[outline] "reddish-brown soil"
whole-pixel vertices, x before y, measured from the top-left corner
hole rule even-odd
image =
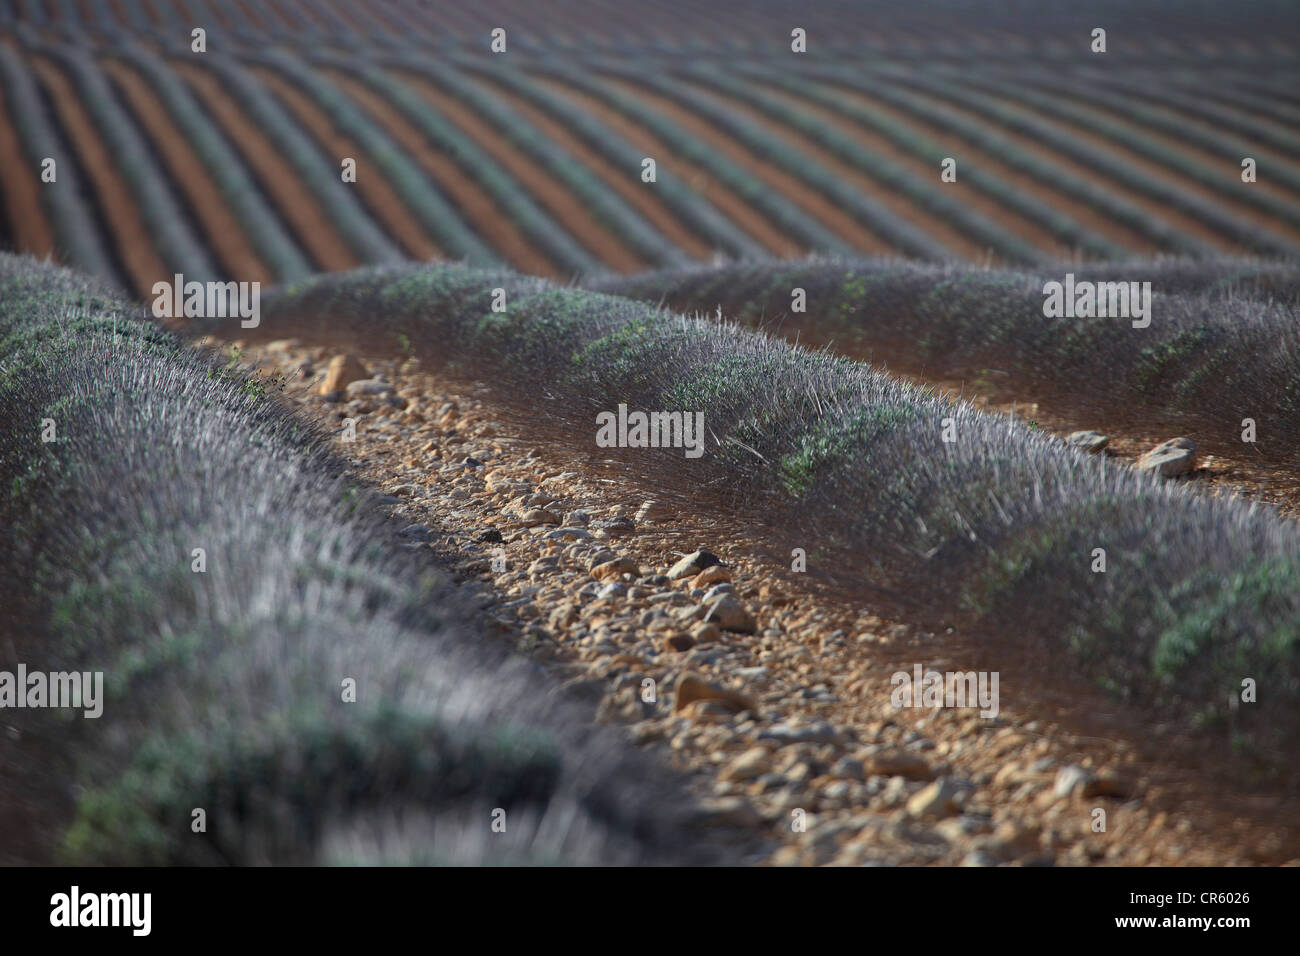
[[[567,97],[643,152],[645,156],[667,158],[660,165],[669,168],[694,191],[717,208],[720,212],[774,254],[784,259],[803,255],[807,250],[786,236],[779,227],[748,205],[746,201],[702,168],[683,159],[665,142],[647,131],[598,98],[549,78],[538,80],[553,92]],[[635,185],[644,186],[637,176],[638,170],[628,174]]]
[[[693,233],[690,229],[657,194],[637,187],[641,185],[638,178],[618,169],[594,149],[546,113],[513,93],[508,87],[495,81],[490,75],[480,74],[475,77],[550,139],[576,157],[650,223],[672,242],[695,258],[706,259],[713,253],[707,242]]]
[[[287,79],[270,69],[253,68],[249,71],[283,103],[337,166],[347,157],[355,158],[357,165],[356,186],[367,209],[373,212],[383,229],[397,240],[407,254],[418,260],[438,259],[443,257],[435,240],[415,217],[371,157],[368,147],[344,134],[312,98]]]
[[[242,108],[226,93],[217,77],[202,67],[176,60],[171,65],[189,84],[194,93],[220,125],[226,137],[244,157],[257,181],[263,185],[284,221],[317,267],[324,270],[342,270],[356,267],[360,262],[335,229],[321,204],[275,147],[250,120]]]
[[[41,200],[41,189],[46,188],[21,147],[16,128],[11,124],[4,98],[0,95],[0,168],[5,171],[0,183],[3,188],[3,208],[14,249],[43,258],[53,255],[55,248],[55,237]]]
[[[584,202],[537,163],[521,152],[500,133],[466,106],[425,78],[412,73],[402,73],[401,78],[493,158],[584,247],[616,271],[628,273],[644,270],[648,264],[626,245],[618,236],[596,220]]]
[[[832,231],[868,255],[885,255],[898,253],[890,244],[855,220],[852,216],[814,188],[750,151],[700,117],[666,97],[639,87],[629,81],[607,77],[610,84],[626,94],[637,98],[667,117],[686,131],[736,163],[781,195],[801,208]]]
[[[969,179],[961,175],[961,168],[971,168],[976,161],[963,155],[964,162],[959,162],[957,181],[953,183],[942,183],[939,178],[940,170],[900,148],[881,135],[840,116],[830,109],[778,89],[766,91],[794,108],[817,118],[832,129],[853,139],[864,148],[906,169],[921,181],[930,181],[936,184],[934,188],[950,191],[950,195],[964,206],[999,224],[1036,248],[1064,257],[1073,252],[1044,227],[1013,211],[974,187]],[[946,227],[946,223],[918,208],[919,222],[930,230],[933,224]],[[960,240],[969,242],[957,229],[947,228],[946,232],[936,234],[951,245]],[[777,123],[767,120],[770,132],[792,134]],[[877,190],[886,194],[891,190],[878,185]]]
[[[1107,191],[1155,220],[1163,220],[1174,228],[1219,250],[1234,253],[1242,251],[1233,243],[1225,239],[1216,231],[1190,215],[1173,210],[1167,205],[1104,175],[1071,156],[1040,143],[1036,140],[1006,128],[998,128],[998,134],[1024,151],[1037,156],[1066,171]],[[945,102],[925,91],[911,90],[914,94],[936,105],[946,107],[963,114],[971,121],[988,126],[991,120],[961,105]]]
[[[117,82],[135,119],[147,134],[154,149],[161,158],[176,189],[186,197],[198,220],[196,225],[212,248],[219,264],[226,275],[241,281],[273,282],[274,277],[248,241],[248,237],[223,198],[217,185],[194,150],[171,122],[165,107],[138,73],[121,62],[109,58],[102,63],[107,74]]]
[[[729,112],[745,118],[771,135],[806,154],[834,174],[839,182],[848,184],[885,206],[901,219],[919,228],[952,250],[956,256],[966,260],[998,263],[1000,257],[914,201],[840,158],[805,135],[774,121],[760,110],[745,103],[735,97],[700,84],[695,89],[725,106]],[[883,140],[859,131],[861,138],[875,140],[864,144],[875,154],[909,167],[919,181],[932,183],[933,190],[955,189],[957,184],[943,184],[939,178],[940,170],[910,160]],[[979,211],[995,221],[1017,218],[994,204],[986,202]],[[1037,230],[1034,241],[1053,249],[1057,248],[1050,237]],[[979,207],[968,191],[964,199],[968,205]],[[807,112],[815,114],[817,110],[804,106]]]
[[[1238,217],[1271,229],[1270,217],[1225,201],[1225,196],[1217,194],[1173,169],[1152,161],[1104,136],[1067,121],[1060,120],[1051,114],[1007,97],[991,96],[992,101],[999,106],[1043,122],[1056,129],[1071,134],[1090,147],[1139,171],[1168,186],[1174,187],[1182,194],[1197,198]],[[1145,201],[1160,208],[1164,217],[1172,221],[1176,215],[1184,217],[1190,222],[1195,222],[1202,234],[1216,237],[1217,241],[1234,252],[1243,253],[1251,251],[1243,245],[1217,232],[1213,226],[1188,213],[1175,212],[1158,200],[1143,196]],[[1117,187],[1119,181],[1110,179]],[[1134,186],[1133,193],[1140,192]]]
[[[1142,234],[1102,214],[1059,187],[1031,179],[995,155],[972,145],[964,139],[941,126],[936,126],[863,93],[838,84],[827,84],[826,88],[831,89],[848,103],[853,103],[879,111],[904,128],[929,138],[959,160],[959,182],[961,163],[968,162],[1009,183],[1014,183],[1016,189],[1032,196],[1050,207],[1059,209],[1080,224],[1115,243],[1143,254],[1153,254],[1160,251],[1160,247]],[[846,120],[839,120],[848,128],[858,128]],[[807,101],[796,99],[801,104]]]
[[[533,275],[558,276],[561,272],[545,253],[536,247],[488,192],[453,160],[426,140],[397,109],[367,87],[360,83],[347,86],[348,92],[381,128],[416,161],[443,191],[449,202],[459,210],[465,222],[515,268]]]
[[[1115,139],[1072,125],[1068,126],[1093,145],[1176,187],[1181,191],[1222,207],[1232,214],[1251,221],[1278,235],[1295,241],[1300,239],[1300,228],[1241,200],[1244,190],[1259,191],[1291,203],[1300,202],[1295,194],[1267,181],[1267,176],[1261,176],[1256,183],[1246,184],[1241,181],[1241,156],[1209,155],[1198,149],[1159,132],[1100,108],[1072,103],[1090,115],[1126,128],[1189,158],[1217,168],[1223,174],[1223,187],[1215,189],[1146,157],[1131,147]],[[1267,166],[1269,159],[1263,150],[1255,157],[1262,166]],[[1052,118],[1039,110],[1035,110],[1041,118]],[[1285,165],[1295,165],[1289,160],[1282,160]],[[1059,121],[1053,121],[1059,126],[1066,125]]]
[[[614,191],[671,242],[697,259],[707,259],[713,250],[704,239],[695,234],[658,195],[636,187],[642,182],[627,175],[561,124],[487,74],[481,74],[474,77],[533,125],[550,139],[576,157],[610,189]]]
[[[55,65],[43,57],[36,57],[31,60],[33,69],[48,92],[67,134],[67,138],[76,150],[88,181],[104,208],[105,220],[112,224],[113,238],[130,282],[138,295],[147,297],[155,282],[172,277],[153,242],[152,232],[143,219],[128,187],[121,175],[91,118],[81,104],[80,97],[72,84]]]

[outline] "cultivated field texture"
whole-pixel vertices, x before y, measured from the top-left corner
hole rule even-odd
[[[1281,0],[1220,4],[1168,0],[692,3],[582,0],[0,0],[0,408],[9,424],[0,438],[0,759],[17,769],[0,784],[0,862],[24,864],[1282,864],[1300,854],[1300,12]],[[102,676],[95,718],[54,698],[58,673]],[[51,675],[35,697],[15,674]]]

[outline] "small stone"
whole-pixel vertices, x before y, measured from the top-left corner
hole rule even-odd
[[[359,379],[348,383],[344,391],[348,399],[357,399],[369,396],[374,397],[395,395],[395,389],[391,384],[373,379]]]
[[[694,675],[688,674],[682,676],[677,683],[674,706],[674,712],[679,712],[696,700],[714,701],[725,707],[732,713],[747,711],[758,715],[758,705],[751,699],[742,693],[713,685]]]
[[[691,584],[692,588],[701,588],[720,583],[732,581],[731,572],[722,565],[714,565],[703,570],[692,579]]]
[[[1059,770],[1055,778],[1053,789],[1054,795],[1058,798],[1070,797],[1076,790],[1082,791],[1097,779],[1091,771],[1076,765],[1066,765]]]
[[[724,594],[709,603],[702,604],[701,607],[704,611],[704,621],[716,623],[721,629],[743,633],[754,633],[757,628],[755,618],[736,598],[729,594]]]
[[[521,520],[524,524],[529,526],[545,524],[559,525],[561,518],[552,512],[537,508],[527,510],[522,516]]]
[[[717,642],[721,636],[721,631],[717,624],[710,622],[705,622],[696,626],[690,633],[691,638],[698,644],[705,644]]]
[[[906,807],[908,814],[916,818],[940,818],[953,815],[958,811],[957,796],[963,791],[947,778],[940,778],[916,793],[908,801]]]
[[[630,519],[620,517],[593,522],[592,531],[604,531],[608,536],[613,537],[628,535],[636,532],[635,524]]]
[[[414,539],[422,541],[429,541],[432,537],[432,532],[426,525],[417,523],[408,525],[402,529],[399,533],[401,537]]]
[[[1098,432],[1089,430],[1073,431],[1066,439],[1066,443],[1090,454],[1096,454],[1102,451],[1108,444],[1108,437]]]
[[[342,394],[349,384],[355,381],[369,378],[370,374],[358,359],[350,354],[344,354],[332,358],[319,390],[322,395]]]
[[[1132,792],[1133,786],[1128,779],[1116,773],[1102,771],[1092,780],[1085,783],[1082,794],[1085,799],[1091,799],[1095,797],[1102,797],[1125,798]]]
[[[678,634],[669,636],[663,639],[662,644],[664,650],[670,653],[682,653],[690,650],[694,647],[696,643],[692,637],[685,635]]]
[[[932,780],[934,773],[927,761],[915,754],[904,751],[885,751],[868,756],[865,762],[867,772],[874,775],[905,778],[915,780]]]
[[[689,576],[694,576],[707,568],[720,564],[720,559],[708,551],[698,550],[682,557],[667,573],[669,579],[676,580]]]
[[[635,577],[639,575],[639,570],[636,565],[630,558],[620,557],[593,567],[590,571],[591,576],[598,580],[616,579],[623,574],[630,574]]]
[[[1194,470],[1196,446],[1192,440],[1184,437],[1179,437],[1160,444],[1143,455],[1138,461],[1137,468],[1143,471],[1153,471],[1161,477],[1174,477]]]
[[[742,754],[723,769],[720,775],[720,780],[734,782],[744,782],[756,779],[771,770],[771,758],[769,752],[764,747],[754,747]]]

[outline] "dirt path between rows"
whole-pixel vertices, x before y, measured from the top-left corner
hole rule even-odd
[[[357,476],[388,490],[406,548],[431,550],[460,578],[482,582],[491,594],[484,608],[507,639],[552,667],[557,677],[588,696],[598,719],[622,727],[631,744],[654,748],[690,779],[719,824],[753,830],[767,849],[754,862],[789,865],[932,864],[1272,864],[1299,860],[1300,836],[1293,809],[1279,794],[1251,792],[1223,759],[1170,729],[1136,724],[1092,687],[1054,684],[1013,658],[975,646],[960,634],[931,633],[818,593],[764,555],[744,527],[719,515],[677,512],[589,456],[537,444],[537,435],[477,388],[426,372],[416,358],[384,353],[359,356],[377,383],[331,404],[314,389],[337,345],[321,340],[320,330],[265,323],[254,341],[237,342],[261,368],[290,376],[287,401],[335,433]],[[895,672],[971,670],[994,659],[1002,665],[1001,713],[989,719],[972,708],[896,708],[891,700]],[[681,555],[704,547],[725,563],[673,581],[665,573]],[[736,618],[721,629],[701,617],[719,587],[736,601]],[[346,443],[343,418],[355,420],[356,441]],[[691,700],[701,686],[730,690]],[[602,568],[610,557],[628,564]]]
[[[185,197],[198,222],[200,235],[210,244],[219,264],[227,276],[242,281],[272,282],[275,278],[256,252],[207,169],[194,150],[173,124],[167,110],[142,76],[122,62],[109,58],[101,61],[102,68],[119,86],[134,117],[147,134],[154,149],[161,157],[177,193]]]

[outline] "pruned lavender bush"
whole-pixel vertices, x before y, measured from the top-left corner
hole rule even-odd
[[[0,408],[8,425],[0,435],[0,511],[9,541],[0,560],[6,602],[0,632],[29,635],[29,670],[104,672],[102,716],[92,720],[65,710],[6,710],[43,763],[80,793],[53,858],[76,864],[229,864],[361,862],[618,864],[700,859],[682,822],[692,803],[605,732],[526,661],[480,635],[450,585],[393,546],[393,534],[364,490],[347,482],[319,435],[268,397],[262,384],[200,358],[94,282],[30,259],[0,255]],[[491,829],[496,808],[506,811],[504,833]],[[57,441],[41,441],[45,419],[54,422]],[[203,549],[206,569],[196,572],[194,549]]]
[[[1048,649],[1071,674],[1086,673],[1140,707],[1214,726],[1265,758],[1296,737],[1300,682],[1300,573],[1297,526],[1239,501],[1209,498],[1070,449],[1044,433],[899,382],[861,363],[798,347],[722,322],[676,314],[646,303],[456,266],[360,270],[297,283],[265,302],[262,333],[273,338],[309,321],[323,339],[366,349],[407,334],[420,355],[452,374],[484,381],[542,435],[594,453],[595,414],[618,407],[704,412],[709,450],[693,461],[676,449],[599,449],[638,479],[683,502],[724,501],[775,549],[806,546],[820,576],[842,586],[889,597],[929,617],[997,632],[1029,649]],[[1267,702],[1235,706],[1246,678],[1269,688]],[[1092,571],[1096,547],[1107,550],[1107,571]],[[492,312],[493,289],[504,290],[506,311]],[[903,285],[928,274],[903,271]]]
[[[976,379],[989,367],[1007,371],[1038,396],[1066,398],[1073,407],[1102,416],[1143,416],[1147,422],[1187,431],[1216,454],[1242,454],[1242,419],[1257,422],[1257,440],[1248,450],[1265,464],[1300,462],[1300,340],[1296,326],[1300,265],[1259,259],[1169,259],[1089,265],[1062,265],[1033,273],[900,263],[895,261],[816,258],[795,263],[764,261],[592,280],[590,288],[667,303],[682,310],[721,311],[728,318],[791,337],[833,342],[837,351],[862,359],[885,351],[903,355],[935,377]],[[1129,318],[1045,317],[1043,283],[1063,280],[1068,272],[1081,281],[1153,283],[1150,327],[1134,329]],[[792,289],[804,289],[806,312],[792,312]]]

